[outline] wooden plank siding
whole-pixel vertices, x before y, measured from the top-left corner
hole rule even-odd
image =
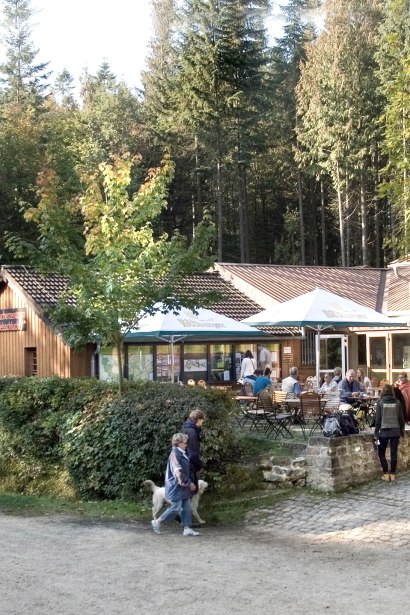
[[[28,303],[25,297],[5,284],[0,292],[0,309],[13,308],[26,308],[26,331],[0,331],[0,376],[15,375],[34,375],[26,372],[30,370],[30,349],[36,349],[37,376],[42,377],[57,375],[61,377],[84,376],[91,376],[91,360],[93,349],[92,345],[80,351],[74,352],[71,348],[64,344],[59,334],[54,332],[45,318],[41,318],[35,306]]]

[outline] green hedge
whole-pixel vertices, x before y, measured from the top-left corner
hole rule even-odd
[[[93,379],[21,378],[0,381],[0,483],[22,492],[39,493],[77,494],[83,497],[132,497],[139,493],[143,480],[149,478],[162,484],[166,460],[169,453],[171,434],[181,430],[182,423],[193,408],[201,408],[207,413],[207,419],[203,431],[202,451],[206,466],[206,477],[214,484],[219,481],[226,465],[237,457],[238,451],[230,420],[232,402],[224,392],[152,382],[129,384],[124,397],[118,398],[116,387]]]

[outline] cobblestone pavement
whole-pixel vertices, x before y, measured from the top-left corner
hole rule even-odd
[[[283,536],[290,535],[303,537],[313,543],[351,543],[367,545],[378,545],[385,543],[391,550],[410,545],[410,472],[400,475],[395,483],[386,483],[380,480],[336,495],[296,494],[272,508],[261,508],[248,514],[246,522],[248,529],[262,531],[274,536],[279,534]]]

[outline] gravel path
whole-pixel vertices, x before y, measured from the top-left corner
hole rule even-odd
[[[406,613],[408,600],[407,580],[410,551],[410,474],[400,476],[397,484],[373,483],[337,497],[317,496],[307,493],[295,495],[271,508],[261,508],[249,515],[244,528],[232,530],[205,526],[198,538],[182,537],[177,525],[171,525],[159,536],[153,534],[148,525],[137,523],[96,523],[61,517],[16,517],[0,514],[0,615],[123,615],[144,613],[167,615],[190,613],[194,615],[268,615],[365,614],[387,609],[389,615]]]

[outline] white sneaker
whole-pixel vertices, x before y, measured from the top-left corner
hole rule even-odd
[[[153,529],[154,533],[158,534],[162,533],[160,531],[160,525],[159,521],[155,520],[153,520],[151,521],[152,531]]]
[[[198,536],[199,534],[200,533],[193,530],[193,529],[189,527],[185,527],[183,531],[183,536]]]

